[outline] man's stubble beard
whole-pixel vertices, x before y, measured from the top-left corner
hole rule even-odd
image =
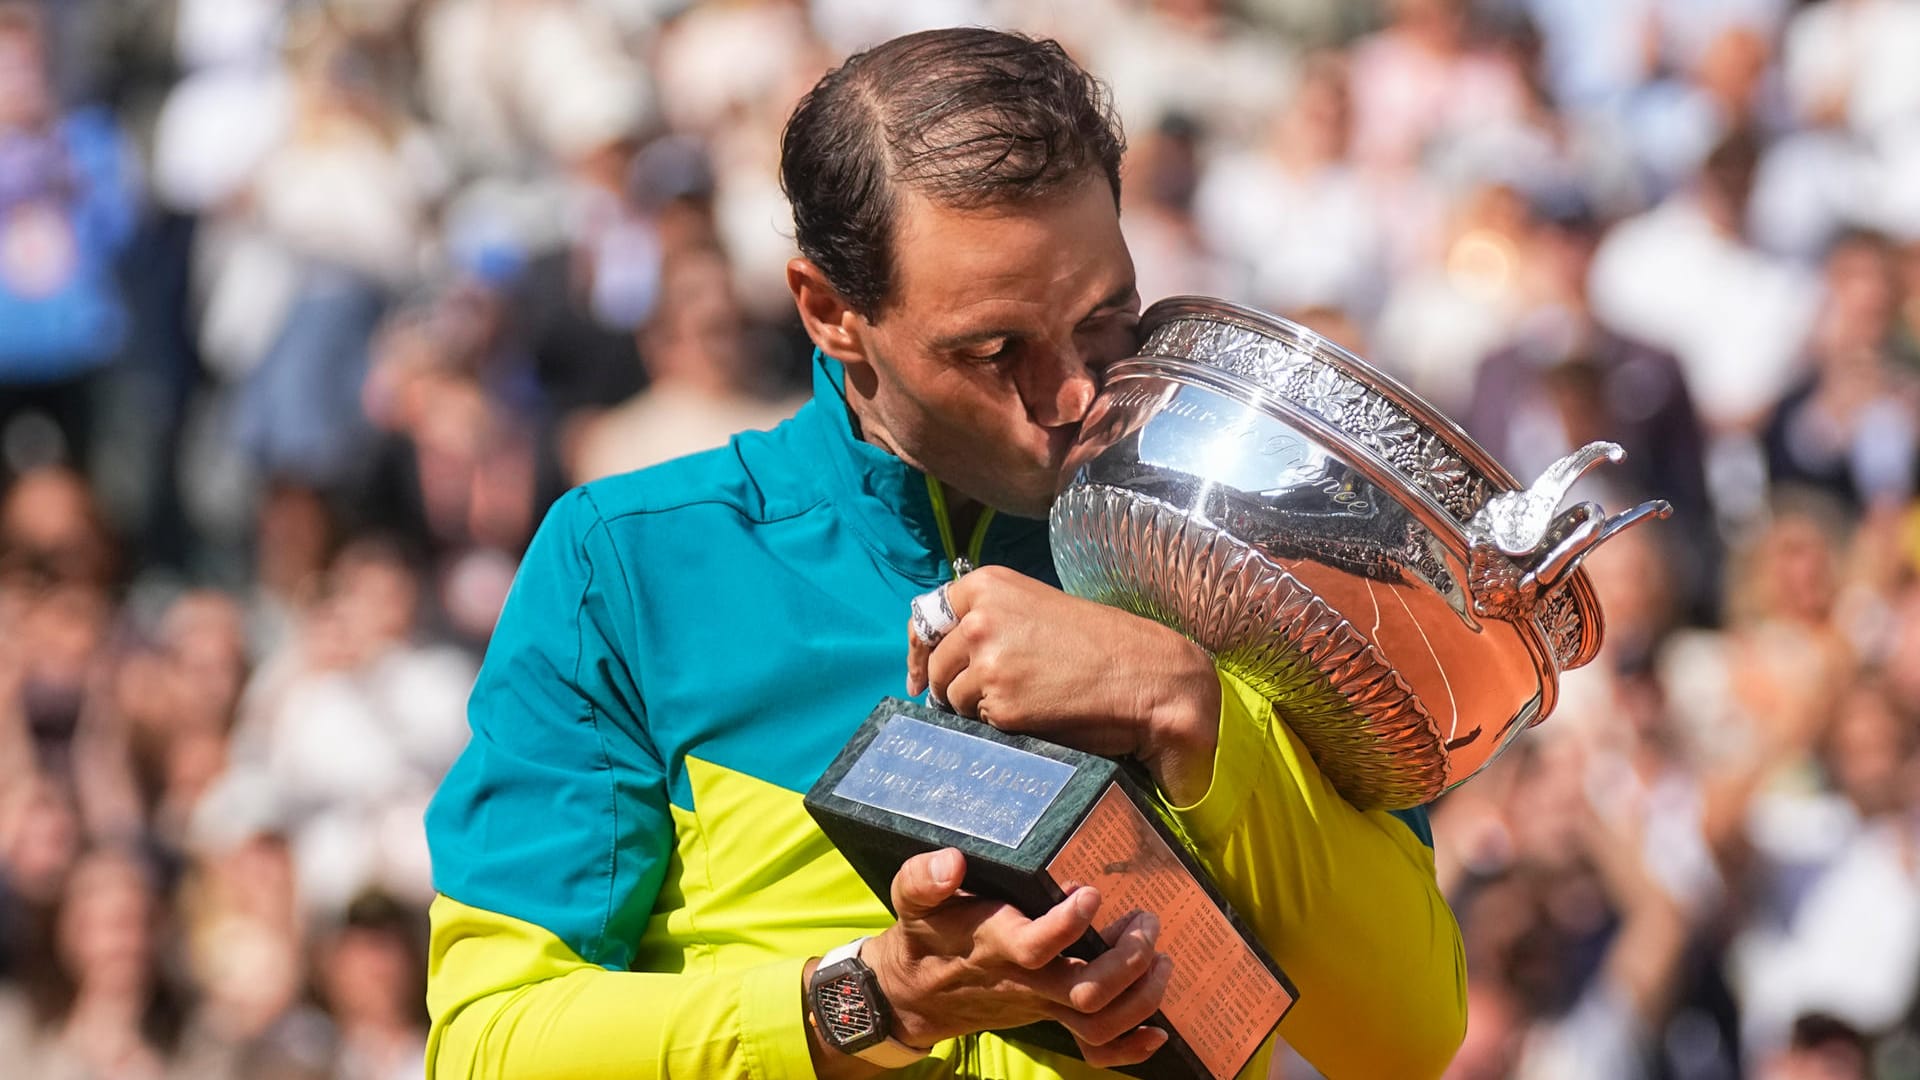
[[[877,400],[864,398],[848,390],[847,406],[857,437],[890,453],[919,472],[938,480],[951,492],[998,513],[1044,521],[1064,479],[1057,470],[1033,491],[1010,490],[1008,485],[996,483],[992,469],[969,469],[963,464],[970,452],[977,459],[988,440],[984,435],[944,421],[920,399],[906,393],[899,380],[876,371],[877,386],[890,383],[900,401],[911,403],[911,416],[906,423],[896,422]],[[1046,473],[1044,465],[1023,459],[1010,463],[1022,472]]]

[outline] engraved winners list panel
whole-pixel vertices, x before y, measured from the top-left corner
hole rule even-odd
[[[806,805],[822,829],[880,899],[888,901],[893,873],[915,854],[952,845],[967,854],[966,891],[1008,901],[1032,916],[1042,913],[1079,885],[1095,885],[1103,898],[1096,928],[1138,909],[1152,911],[1162,922],[1159,948],[1174,957],[1174,973],[1157,1019],[1172,1037],[1149,1061],[1119,1071],[1142,1077],[1223,1080],[1241,1069],[1292,1005],[1296,991],[1161,822],[1151,801],[1115,762],[901,700],[888,698],[873,712],[806,796]],[[1002,1034],[1067,1054],[1078,1052],[1065,1029],[1049,1022]],[[1069,953],[1090,959],[1108,946],[1091,930]]]
[[[1186,869],[1167,842],[1117,784],[1109,787],[1049,864],[1049,872],[1060,885],[1092,885],[1101,891],[1100,923],[1136,909],[1154,912],[1162,923],[1159,947],[1177,960],[1160,1010],[1215,1078],[1232,1077],[1251,1056],[1293,1002],[1293,995],[1246,944],[1227,916]]]

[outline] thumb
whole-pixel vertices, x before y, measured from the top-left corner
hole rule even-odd
[[[923,917],[950,899],[959,889],[965,874],[965,857],[957,848],[945,848],[915,856],[904,863],[893,879],[891,892],[896,918],[903,919]]]

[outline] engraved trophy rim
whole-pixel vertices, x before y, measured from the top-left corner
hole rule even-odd
[[[1403,383],[1346,348],[1306,326],[1288,318],[1218,298],[1179,294],[1153,303],[1141,315],[1140,328],[1143,344],[1153,329],[1180,316],[1201,316],[1239,325],[1244,329],[1275,338],[1307,351],[1354,376],[1368,388],[1412,415],[1422,429],[1439,436],[1482,476],[1512,490],[1526,486],[1473,439],[1464,428]],[[1284,395],[1276,399],[1288,403]],[[1342,436],[1352,441],[1343,429]]]
[[[1305,422],[1378,479],[1384,479],[1430,525],[1439,525],[1435,535],[1464,558],[1472,545],[1467,522],[1487,500],[1499,494],[1524,490],[1526,486],[1454,421],[1399,380],[1308,327],[1284,317],[1214,297],[1179,295],[1156,301],[1142,313],[1139,331],[1140,346],[1132,357],[1108,370],[1111,379],[1169,362],[1224,381],[1250,404],[1267,411],[1280,410],[1289,421]],[[1483,491],[1451,506],[1423,482],[1423,478],[1391,460],[1335,418],[1312,410],[1281,386],[1266,383],[1205,356],[1170,356],[1152,351],[1154,332],[1165,326],[1188,318],[1224,324],[1298,351],[1359,383],[1363,390],[1406,414],[1418,431],[1435,439],[1469,470],[1468,487],[1477,478]],[[1578,566],[1544,595],[1537,613],[1519,621],[1537,658],[1561,672],[1584,666],[1596,657],[1604,636],[1604,615],[1586,568]],[[1548,698],[1556,696],[1548,678]]]

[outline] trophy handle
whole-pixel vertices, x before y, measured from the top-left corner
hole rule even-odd
[[[1609,518],[1600,504],[1586,500],[1561,512],[1558,506],[1578,479],[1601,461],[1619,463],[1626,455],[1618,444],[1595,441],[1563,457],[1550,466],[1530,488],[1495,495],[1469,520],[1469,583],[1477,614],[1514,620],[1531,616],[1542,595],[1577,568],[1587,554],[1616,534],[1646,520],[1671,516],[1671,504],[1656,499]]]
[[[1618,444],[1596,441],[1558,459],[1528,488],[1500,493],[1489,499],[1467,524],[1472,539],[1493,544],[1502,553],[1515,559],[1537,556],[1566,515],[1556,516],[1559,506],[1579,478],[1602,461],[1617,463],[1625,459],[1625,451]]]
[[[1671,504],[1664,500],[1651,500],[1610,518],[1604,516],[1604,511],[1596,502],[1581,503],[1576,509],[1587,509],[1590,515],[1584,523],[1544,557],[1533,572],[1542,588],[1550,588],[1577,566],[1586,554],[1615,535],[1645,521],[1670,517],[1672,510]]]

